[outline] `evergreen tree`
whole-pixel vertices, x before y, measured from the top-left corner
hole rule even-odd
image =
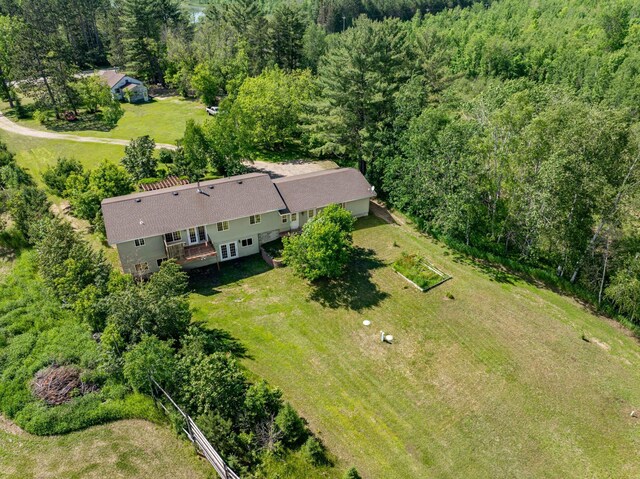
[[[318,69],[318,80],[320,91],[320,100],[314,104],[315,113],[310,117],[309,135],[312,149],[318,155],[334,155],[347,164],[358,162],[361,171],[365,172],[365,166],[375,160],[380,149],[387,141],[385,137],[392,125],[394,113],[393,98],[406,74],[405,40],[407,35],[402,25],[396,19],[377,23],[362,17],[355,22],[353,27],[332,41]]]
[[[282,68],[288,70],[293,70],[300,67],[302,63],[303,53],[303,39],[305,32],[306,23],[300,9],[285,3],[277,7],[270,22],[269,34],[273,58],[276,64]]]

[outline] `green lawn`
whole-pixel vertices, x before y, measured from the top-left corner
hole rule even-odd
[[[0,130],[0,140],[6,142],[10,150],[16,153],[18,163],[29,170],[39,183],[41,179],[41,173],[46,166],[54,164],[57,158],[63,156],[76,158],[87,168],[93,168],[105,159],[116,162],[124,156],[124,146],[93,143],[83,143],[61,140],[42,139],[13,134]]]
[[[54,128],[48,128],[32,119],[19,120],[7,109],[8,105],[4,103],[0,104],[1,111],[5,112],[10,119],[24,126],[36,129],[91,137],[110,138],[129,140],[144,135],[150,135],[156,142],[173,144],[182,137],[187,120],[192,119],[199,122],[205,119],[207,115],[203,104],[197,101],[183,99],[179,97],[170,97],[162,99],[154,99],[147,103],[134,104],[122,103],[124,114],[115,128],[105,132],[103,126],[92,124],[86,124],[81,121],[73,122],[62,122]]]
[[[165,479],[214,478],[213,468],[196,457],[193,449],[188,443],[177,438],[169,428],[157,426],[144,421],[134,420],[121,421],[108,425],[93,427],[86,430],[61,436],[49,437],[32,436],[14,429],[0,418],[0,477],[20,479],[35,478],[127,478],[131,477]]]
[[[374,217],[358,221],[355,243],[373,252],[364,254],[344,282],[312,288],[287,269],[269,270],[258,256],[223,265],[222,272],[195,273],[192,301],[196,317],[213,327],[226,329],[246,345],[250,359],[245,360],[248,369],[279,387],[338,458],[342,470],[353,463],[366,478],[466,477],[481,478],[599,477],[640,478],[640,420],[630,417],[631,410],[640,409],[640,353],[638,343],[613,322],[593,315],[574,300],[537,287],[498,270],[474,264],[430,240],[402,227],[384,224]],[[419,254],[453,277],[452,281],[423,294],[397,275],[390,265],[404,252]],[[393,345],[380,343],[380,330],[396,337]],[[373,323],[367,328],[362,323],[366,318]],[[449,291],[456,299],[445,298]]]

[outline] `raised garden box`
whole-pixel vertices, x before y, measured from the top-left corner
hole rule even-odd
[[[402,277],[413,285],[418,289],[423,292],[427,291],[443,283],[452,278],[432,265],[425,259],[416,255],[412,255],[404,253],[393,265],[393,269]]]
[[[265,262],[274,268],[278,268],[285,267],[281,257],[283,247],[281,239],[280,239],[266,243],[262,246],[260,248],[261,255]]]

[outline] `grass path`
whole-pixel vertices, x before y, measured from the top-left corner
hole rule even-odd
[[[405,227],[384,224],[376,218],[361,219],[354,237],[357,244],[374,252],[374,257],[362,261],[343,284],[313,288],[286,270],[268,270],[259,258],[240,261],[194,280],[192,299],[196,318],[229,331],[246,344],[250,358],[245,363],[250,370],[280,387],[344,466],[355,465],[367,478],[460,477],[488,478],[591,477],[640,478],[640,422],[629,414],[640,407],[640,352],[637,342],[616,324],[593,315],[574,300],[537,287],[500,271],[475,264]],[[389,265],[404,251],[423,255],[454,279],[427,293],[420,293],[395,273]],[[397,338],[392,345],[379,343],[381,329]],[[444,297],[447,290],[455,296],[453,301]],[[366,318],[373,323],[369,328],[361,324]]]
[[[45,478],[141,478],[172,479],[210,478],[214,477],[210,466],[196,457],[192,447],[185,442],[178,439],[169,428],[138,420],[121,421],[61,436],[47,437],[32,436],[21,431],[10,423],[0,418],[0,477],[10,479]]]

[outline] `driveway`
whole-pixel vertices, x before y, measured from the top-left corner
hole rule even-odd
[[[104,138],[88,137],[69,134],[38,130],[20,125],[10,120],[0,112],[0,129],[4,130],[8,132],[24,136],[39,138],[80,142],[89,143],[94,143],[109,144],[127,146],[131,140]],[[175,145],[156,143],[156,148],[176,149]]]
[[[109,144],[127,146],[130,142],[130,140],[108,138],[101,138],[38,130],[20,125],[10,120],[0,112],[0,129],[15,134],[37,138],[72,141],[76,142]],[[329,169],[338,167],[333,161],[317,161],[297,160],[288,162],[280,163],[260,161],[250,162],[248,161],[244,163],[250,170],[267,173],[273,178],[313,172]],[[174,150],[178,147],[170,144],[156,143],[156,149],[165,149]]]
[[[277,163],[273,162],[258,161],[250,162],[245,162],[245,164],[250,170],[258,172],[268,173],[272,178],[276,178],[301,174],[308,173],[330,169],[337,168],[337,164],[332,161],[320,161],[296,160],[294,161]]]

